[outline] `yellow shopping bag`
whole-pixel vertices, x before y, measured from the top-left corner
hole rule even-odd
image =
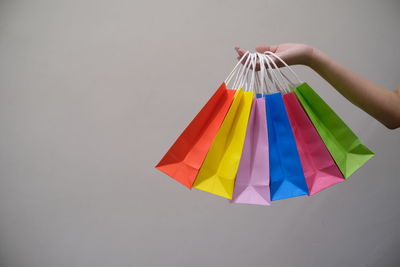
[[[245,139],[246,131],[253,99],[253,92],[244,92],[240,89],[236,93],[235,97],[227,114],[202,165],[194,183],[193,187],[198,189],[230,199],[232,198],[235,179],[239,164]]]

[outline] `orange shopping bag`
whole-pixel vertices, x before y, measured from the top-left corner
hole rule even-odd
[[[171,147],[161,160],[155,167],[187,187],[191,189],[195,179],[211,145],[232,103],[236,91],[227,89],[224,82],[221,85],[201,110],[186,128]]]

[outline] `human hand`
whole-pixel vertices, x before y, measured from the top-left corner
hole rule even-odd
[[[257,52],[262,53],[269,51],[274,53],[278,56],[282,58],[288,65],[296,65],[298,64],[310,66],[312,58],[314,52],[314,48],[308,45],[303,44],[285,43],[286,44],[272,45],[271,46],[265,45],[260,45],[255,48]],[[235,49],[238,54],[238,59],[242,58],[242,56],[247,52],[242,48],[237,46]],[[281,62],[274,57],[274,61],[279,67],[283,66]],[[257,64],[257,70],[259,67]]]

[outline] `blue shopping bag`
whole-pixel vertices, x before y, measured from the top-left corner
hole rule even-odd
[[[271,200],[276,200],[304,195],[308,195],[308,190],[299,156],[294,137],[282,97],[282,93],[277,93],[265,95],[268,130],[269,150],[270,182],[270,192]]]

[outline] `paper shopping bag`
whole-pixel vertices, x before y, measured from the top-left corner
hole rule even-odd
[[[229,109],[234,97],[236,90],[227,90],[224,82],[212,96],[201,110],[177,139],[162,159],[156,166],[157,169],[165,173],[190,189],[194,181],[210,147]]]
[[[318,133],[300,104],[295,94],[292,92],[283,95],[283,99],[294,135],[301,162],[309,191],[309,195],[312,195],[324,189],[340,182],[344,181],[344,177],[338,168]]]
[[[281,93],[273,93],[275,94],[266,95],[266,107],[268,131],[269,149],[270,184],[271,200],[276,200],[304,195],[308,194],[308,190],[303,172],[296,145],[282,97]]]
[[[240,160],[244,143],[248,121],[252,104],[253,92],[245,92],[238,90],[230,108],[201,167],[193,186],[195,188],[230,199],[232,198],[234,183]]]
[[[359,139],[345,123],[340,118],[322,99],[307,83],[303,83],[295,89],[295,92],[304,109],[314,125],[329,151],[345,178],[347,178],[374,156],[373,152],[361,143]]]
[[[231,203],[257,204],[260,205],[270,205],[269,171],[268,131],[267,133],[266,111],[265,101],[262,97],[257,99],[253,99],[253,103],[248,124],[244,146],[235,182],[233,195]]]

